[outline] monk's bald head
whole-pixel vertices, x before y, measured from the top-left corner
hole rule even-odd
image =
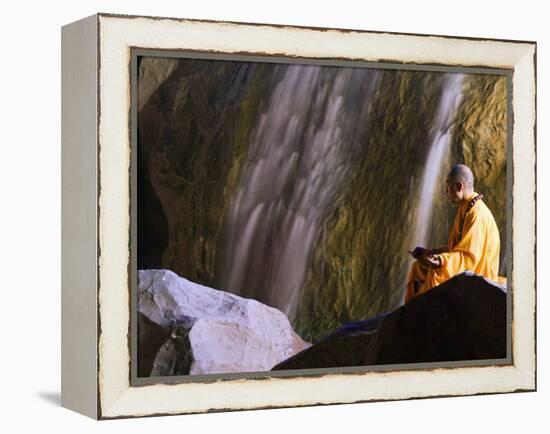
[[[446,182],[447,195],[452,202],[456,203],[466,199],[474,191],[474,178],[473,173],[468,166],[462,164],[458,164],[453,166],[447,177]]]
[[[474,178],[473,173],[469,167],[465,165],[461,164],[454,165],[449,173],[448,178],[451,182],[460,182],[464,184],[468,188],[473,189],[474,185]]]

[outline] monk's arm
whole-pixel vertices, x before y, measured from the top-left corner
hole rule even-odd
[[[450,276],[452,276],[468,269],[473,269],[480,259],[482,254],[485,234],[485,229],[483,219],[475,212],[471,212],[466,215],[463,229],[462,238],[459,243],[447,252],[439,254],[441,261],[441,265]]]
[[[451,250],[447,247],[449,246],[442,246],[440,247],[439,247],[432,249],[432,253],[434,254],[438,254],[448,252]]]

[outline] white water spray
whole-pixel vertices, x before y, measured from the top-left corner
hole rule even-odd
[[[434,205],[436,197],[435,190],[442,191],[442,169],[445,161],[449,159],[450,143],[453,134],[452,127],[458,107],[462,98],[462,88],[464,77],[461,73],[450,74],[445,83],[444,83],[436,118],[434,124],[430,148],[424,168],[422,177],[420,193],[413,229],[413,236],[410,247],[420,246],[428,248],[427,244],[431,233]],[[408,268],[414,259],[410,258]]]
[[[220,287],[251,297],[278,308],[293,318],[311,253],[318,238],[322,220],[331,209],[361,147],[371,96],[380,77],[380,71],[350,68],[333,68],[314,66],[292,65],[277,68],[284,74],[274,90],[268,105],[260,117],[249,145],[247,159],[231,202],[226,224],[228,238],[225,256],[225,266]]]

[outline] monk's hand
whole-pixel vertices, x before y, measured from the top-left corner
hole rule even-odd
[[[440,267],[442,264],[442,259],[440,255],[436,254],[431,254],[425,257],[426,262],[435,267]]]

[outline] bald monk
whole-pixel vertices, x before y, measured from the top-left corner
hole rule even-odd
[[[455,275],[466,270],[470,270],[487,278],[505,284],[506,279],[498,276],[500,247],[500,238],[498,229],[492,213],[482,200],[482,196],[474,191],[474,177],[472,171],[465,165],[459,164],[454,166],[446,179],[446,190],[449,200],[458,206],[453,226],[448,239],[448,245],[434,249],[426,249],[422,247],[417,247],[410,253],[416,260],[413,264],[408,277],[405,299],[405,303],[409,302],[412,298],[425,292],[449,279]]]

